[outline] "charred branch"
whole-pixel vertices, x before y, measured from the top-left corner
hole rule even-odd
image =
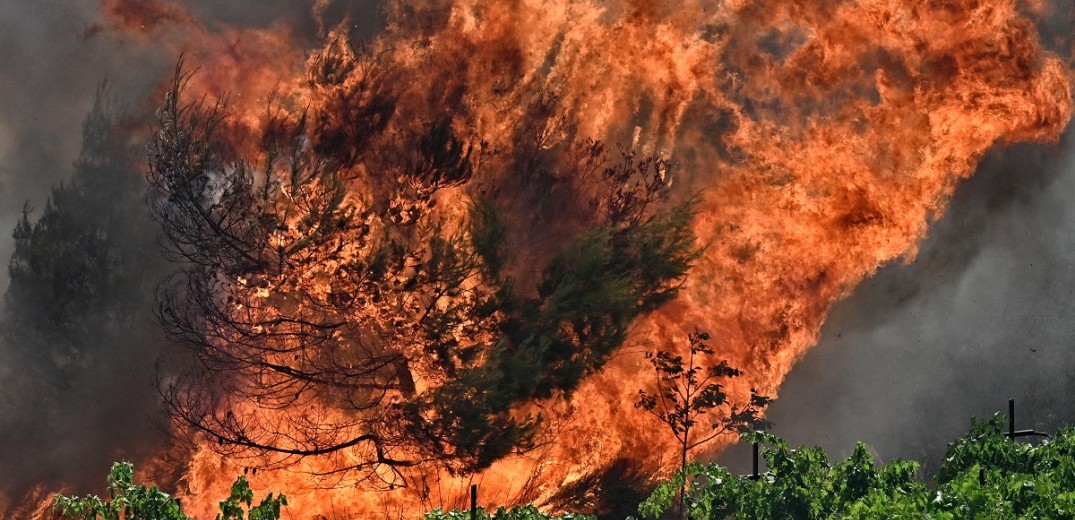
[[[582,378],[601,368],[625,339],[631,322],[673,296],[699,251],[689,230],[692,206],[667,207],[668,163],[622,150],[618,162],[609,160],[601,143],[590,142],[547,165],[585,173],[574,189],[591,194],[590,216],[577,222],[582,231],[536,269],[541,279],[536,289],[518,288],[511,256],[514,240],[497,204],[479,195],[481,144],[442,117],[427,121],[395,120],[392,97],[383,83],[393,74],[353,55],[353,48],[330,48],[313,60],[311,94],[317,102],[300,105],[274,94],[259,131],[236,132],[230,126],[226,104],[184,101],[183,90],[190,76],[180,68],[165,100],[150,157],[151,206],[171,255],[184,267],[158,290],[158,317],[171,337],[190,347],[195,364],[189,373],[160,384],[166,409],[183,425],[213,441],[220,451],[281,465],[307,459],[323,460],[321,473],[379,479],[377,467],[394,471],[431,460],[453,471],[477,471],[504,456],[538,447],[543,418],[517,415],[520,404],[570,395]],[[470,203],[444,212],[437,203],[446,189],[469,196]]]

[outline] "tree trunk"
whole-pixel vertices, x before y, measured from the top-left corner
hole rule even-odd
[[[681,447],[681,472],[684,479],[683,484],[681,484],[679,496],[679,504],[682,520],[688,520],[689,518],[688,512],[685,501],[685,495],[687,480],[686,465],[687,467],[687,455],[688,447],[687,443],[683,443]]]

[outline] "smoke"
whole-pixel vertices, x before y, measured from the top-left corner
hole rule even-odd
[[[7,126],[3,124],[0,124],[0,161],[6,161],[13,149],[13,140],[14,138],[12,130]]]
[[[0,63],[0,149],[0,255],[6,266],[15,249],[11,235],[25,203],[32,207],[31,222],[41,215],[52,187],[68,179],[81,146],[82,122],[94,104],[99,83],[111,77],[113,96],[135,100],[153,86],[161,69],[158,56],[125,48],[117,40],[85,37],[86,28],[95,19],[97,8],[89,3],[17,0],[0,4],[0,45],[5,49]],[[102,345],[99,378],[76,374],[57,385],[42,359],[62,353],[63,346],[13,337],[11,322],[6,322],[0,345],[0,389],[0,439],[5,447],[0,458],[6,474],[0,481],[0,515],[14,515],[4,507],[17,505],[39,482],[58,487],[64,482],[96,490],[107,464],[100,455],[115,456],[120,443],[139,444],[138,435],[153,436],[145,414],[153,409],[148,401],[150,378],[136,378],[117,355],[132,350],[118,345]],[[146,345],[150,370],[158,349]],[[9,286],[6,268],[0,276],[0,292]],[[8,299],[7,306],[22,307],[28,302]]]
[[[273,0],[261,2],[219,2],[212,0],[185,0],[182,4],[200,20],[208,23],[234,27],[261,28],[284,22],[297,34],[310,41],[322,36],[325,29],[334,27],[345,20],[351,32],[360,39],[371,38],[382,30],[386,23],[383,0],[314,0],[299,2],[291,0]]]
[[[1016,398],[1017,427],[1053,432],[1060,426],[1075,422],[1075,359],[1071,351],[1075,338],[1075,262],[1072,255],[1075,233],[1075,136],[1069,128],[1059,146],[1021,146],[993,152],[974,176],[959,189],[947,214],[933,226],[915,263],[890,265],[859,286],[849,298],[835,305],[822,330],[820,342],[791,372],[769,414],[776,426],[773,432],[796,444],[820,445],[836,456],[847,456],[858,440],[868,443],[882,459],[911,458],[924,462],[926,476],[936,468],[948,443],[966,431],[972,416],[982,418],[999,411],[1007,413],[1007,398]],[[721,458],[741,470],[747,469],[743,447]]]
[[[835,457],[846,457],[860,440],[869,444],[882,459],[909,458],[923,462],[923,475],[932,475],[943,457],[948,443],[967,431],[972,417],[984,418],[1007,410],[1007,399],[1016,398],[1017,428],[1051,432],[1075,421],[1075,357],[1071,356],[1075,335],[1075,297],[1070,289],[1075,285],[1075,212],[1075,132],[1069,127],[1056,145],[1019,145],[994,149],[971,178],[958,188],[946,214],[931,227],[914,262],[893,262],[859,285],[849,297],[833,306],[816,345],[791,371],[769,413],[775,433],[795,444],[820,445]],[[1044,40],[1061,55],[1072,56],[1072,25],[1075,21],[1075,6],[1057,6],[1038,21]],[[718,459],[740,471],[749,471],[749,447],[738,446]]]
[[[14,0],[0,5],[0,44],[6,50],[0,58],[0,129],[0,153],[4,153],[0,168],[0,226],[6,237],[19,217],[24,202],[40,210],[51,187],[67,177],[80,150],[81,122],[93,105],[98,85],[107,79],[120,109],[143,110],[146,106],[135,106],[157,87],[160,80],[171,68],[170,60],[158,49],[148,46],[131,45],[130,41],[113,33],[94,31],[100,17],[100,8],[93,3],[55,0]],[[9,240],[1,240],[0,258],[9,259],[14,244]],[[5,272],[0,278],[0,291],[7,285]]]
[[[143,469],[156,458],[156,478],[176,480],[183,463],[164,460],[171,455],[159,426],[157,397],[154,390],[155,363],[174,352],[157,330],[151,309],[154,287],[170,269],[156,252],[155,226],[144,208],[144,140],[161,82],[172,72],[178,52],[186,50],[181,41],[163,42],[117,31],[96,3],[53,0],[16,0],[0,4],[0,117],[0,257],[6,266],[16,247],[11,237],[25,204],[31,209],[28,222],[32,226],[45,214],[64,221],[35,233],[34,241],[58,248],[55,263],[40,255],[25,263],[29,281],[13,285],[6,269],[0,275],[0,292],[6,292],[3,330],[0,336],[0,463],[0,517],[23,517],[51,492],[100,493],[109,463],[122,458],[137,461]],[[321,23],[336,23],[351,14],[359,37],[371,34],[384,19],[375,2],[328,3],[317,21],[309,6],[289,1],[226,2],[187,1],[196,23],[209,27],[239,27],[254,30],[286,20],[298,38],[314,39]],[[79,218],[102,233],[103,242],[87,242],[85,237],[63,236],[65,229],[78,231]],[[115,117],[107,126],[82,134],[87,115]],[[91,262],[97,246],[108,249],[101,264]],[[113,105],[95,113],[95,102]],[[99,86],[107,79],[108,88],[99,99]],[[63,306],[77,303],[84,308],[71,310]],[[89,275],[100,277],[80,286]]]

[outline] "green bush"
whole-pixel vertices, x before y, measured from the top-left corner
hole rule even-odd
[[[832,465],[821,448],[790,449],[784,441],[770,435],[753,434],[767,446],[762,450],[769,469],[757,480],[732,473],[719,465],[693,463],[683,472],[660,484],[638,509],[643,518],[662,518],[674,511],[678,491],[686,479],[690,480],[685,502],[691,519],[874,519],[897,518],[964,519],[1075,518],[1075,429],[1070,427],[1037,445],[1013,441],[1003,435],[1005,417],[998,415],[989,421],[975,421],[969,433],[951,444],[931,487],[915,479],[919,464],[901,459],[877,467],[866,447],[860,443],[848,459]]]
[[[133,483],[134,467],[130,462],[116,462],[112,467],[108,477],[108,489],[111,500],[105,501],[96,496],[70,497],[59,495],[54,499],[53,510],[63,518],[75,518],[86,520],[192,520],[182,512],[179,501],[156,487]],[[286,497],[282,495],[275,497],[270,493],[258,506],[253,506],[253,493],[246,478],[240,475],[232,486],[230,496],[219,503],[220,511],[215,520],[279,520],[282,507],[287,505]]]
[[[540,511],[532,505],[518,506],[508,509],[501,507],[491,514],[483,508],[477,508],[475,517],[479,520],[595,520],[593,516],[568,513],[558,516],[548,514]],[[456,510],[445,512],[438,508],[424,516],[425,520],[471,520],[470,510]]]
[[[1005,417],[998,414],[990,420],[973,422],[970,432],[951,444],[931,486],[917,479],[918,462],[899,460],[878,466],[865,445],[859,444],[848,459],[832,464],[822,449],[814,447],[791,449],[782,439],[766,434],[748,434],[744,438],[761,442],[768,470],[757,479],[735,474],[718,465],[693,462],[662,484],[638,507],[642,518],[666,518],[673,514],[681,486],[689,481],[684,501],[690,518],[697,520],[752,519],[860,519],[925,518],[937,520],[974,519],[1075,519],[1075,427],[1068,427],[1037,445],[1014,441],[1004,436]],[[114,464],[108,478],[109,502],[95,496],[75,497],[57,496],[52,507],[61,517],[85,520],[192,520],[182,512],[179,501],[154,487],[133,483],[133,465],[123,462]],[[221,502],[217,520],[278,520],[287,498],[270,494],[255,507],[249,483],[241,475],[232,486],[231,495]],[[482,520],[592,520],[596,517],[569,513],[554,516],[529,505],[491,511],[479,508],[475,518]],[[470,520],[470,510],[444,511],[437,509],[424,515],[424,520]]]

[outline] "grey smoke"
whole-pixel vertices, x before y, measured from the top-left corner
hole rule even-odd
[[[820,445],[835,459],[848,456],[857,440],[868,443],[880,459],[911,458],[924,462],[924,476],[931,476],[943,456],[948,443],[967,431],[972,417],[985,418],[996,412],[1007,412],[1007,399],[1016,398],[1018,427],[1054,431],[1061,425],[1075,422],[1075,134],[1070,127],[1057,145],[1022,145],[990,154],[973,177],[960,186],[946,215],[932,226],[916,260],[908,265],[898,262],[888,266],[856,288],[850,297],[834,306],[824,326],[819,344],[792,370],[769,414],[775,433],[795,444]],[[720,459],[740,471],[748,470],[748,448],[738,447]]]
[[[25,203],[35,209],[31,221],[42,213],[51,187],[69,178],[81,145],[82,122],[93,105],[99,84],[107,78],[117,99],[137,101],[168,68],[156,51],[126,48],[113,38],[85,38],[87,28],[98,16],[92,3],[55,0],[14,0],[0,5],[0,106],[0,237],[0,254],[5,268],[14,248],[11,234]],[[0,346],[0,438],[4,442],[0,463],[6,470],[0,480],[0,508],[6,499],[18,503],[37,484],[56,486],[67,484],[98,491],[100,479],[108,465],[100,457],[130,455],[146,445],[139,438],[153,439],[147,416],[153,409],[150,392],[151,372],[142,379],[131,372],[132,365],[149,369],[161,350],[159,345],[138,346],[149,358],[129,360],[133,345],[101,344],[99,378],[76,372],[61,386],[46,382],[42,364],[31,362],[33,349],[49,348],[21,341],[13,345],[11,330],[3,330]],[[0,293],[8,288],[7,270],[0,277]],[[0,516],[11,517],[11,512],[0,509]]]
[[[36,207],[43,207],[49,188],[67,177],[80,146],[81,122],[93,104],[97,84],[109,78],[119,99],[138,99],[168,67],[157,56],[141,54],[108,38],[84,38],[86,30],[98,17],[96,6],[89,2],[69,2],[61,0],[13,0],[0,3],[0,74],[0,228],[6,237],[19,217],[25,201]],[[9,259],[13,248],[12,241],[0,239],[0,258]],[[0,291],[7,286],[6,275],[0,276]]]

